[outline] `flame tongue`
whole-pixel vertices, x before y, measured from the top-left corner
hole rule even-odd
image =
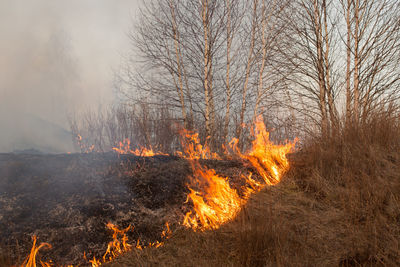
[[[234,216],[240,209],[241,203],[242,201],[235,190],[231,188],[227,179],[216,175],[215,170],[211,169],[208,169],[197,162],[192,163],[195,172],[193,178],[199,179],[196,181],[206,182],[202,193],[189,188],[191,192],[188,196],[187,201],[190,199],[193,202],[195,214],[192,215],[192,212],[188,212],[185,217],[183,224],[188,227],[191,227],[195,229],[199,227],[206,229],[210,228],[215,230],[220,225]]]
[[[256,121],[255,126],[254,132],[255,138],[252,144],[252,148],[246,155],[238,154],[243,158],[249,160],[253,167],[257,170],[258,174],[262,177],[267,185],[273,185],[279,183],[283,172],[287,170],[289,166],[289,162],[286,156],[294,147],[296,140],[292,143],[288,143],[284,145],[276,145],[272,143],[269,139],[269,132],[267,132],[261,116],[259,116]]]
[[[161,152],[154,152],[151,146],[149,149],[148,149],[144,147],[141,147],[141,149],[134,149],[136,150],[131,149],[131,143],[129,139],[128,138],[123,141],[124,142],[119,142],[119,147],[113,147],[112,149],[119,154],[132,154],[138,156],[147,157],[151,157],[157,155],[168,155]]]
[[[241,198],[236,190],[231,188],[227,178],[219,177],[214,170],[201,165],[198,160],[204,155],[203,151],[207,151],[211,159],[213,154],[208,152],[211,150],[206,146],[204,147],[199,144],[198,135],[184,132],[182,143],[186,156],[190,161],[194,174],[189,187],[190,192],[187,198],[187,202],[190,200],[193,204],[193,211],[186,213],[182,224],[195,230],[217,229],[226,222],[234,218],[237,214],[250,195],[267,185],[273,185],[279,183],[282,175],[289,167],[289,163],[286,156],[294,147],[295,143],[288,143],[284,145],[275,145],[269,139],[269,133],[267,132],[261,116],[257,118],[254,130],[254,139],[251,150],[243,155],[237,147],[238,139],[233,139],[230,144],[233,151],[241,158],[249,161],[263,179],[265,184],[260,183],[253,179],[251,172],[248,177],[242,176],[247,186]],[[195,187],[200,187],[201,190],[194,190]]]
[[[84,259],[90,263],[92,267],[96,267],[100,266],[104,263],[109,262],[113,260],[118,256],[128,251],[132,250],[133,246],[128,243],[128,238],[126,234],[129,230],[133,229],[133,227],[129,226],[127,228],[120,230],[118,227],[111,223],[107,223],[107,228],[113,231],[113,241],[109,242],[107,249],[101,260],[95,257],[91,260],[87,260],[86,253],[84,253]],[[38,246],[36,246],[36,235],[33,238],[33,244],[30,255],[20,267],[37,267],[36,260],[37,255],[40,249],[44,247],[51,248],[51,245],[47,243],[42,243]],[[155,247],[157,248],[164,245],[164,241],[156,241],[147,245],[141,246],[138,238],[135,248],[140,250],[147,247]],[[163,240],[170,239],[171,233],[168,222],[165,223],[166,229],[162,231],[161,238]],[[41,267],[51,267],[55,265],[51,262],[44,262],[40,261]],[[68,265],[67,267],[73,267],[73,265]]]
[[[209,159],[221,159],[218,155],[217,153],[213,153],[207,143],[208,138],[204,146],[200,144],[198,133],[194,133],[184,129],[180,132],[181,138],[181,142],[184,152],[184,153],[181,152],[177,152],[177,155],[186,158],[190,160]]]
[[[51,245],[47,243],[42,243],[38,246],[36,246],[37,238],[36,236],[33,236],[33,245],[30,253],[28,257],[22,266],[27,267],[36,267],[36,257],[40,249],[46,247],[50,249],[51,247]],[[41,262],[41,265],[44,266],[50,266],[50,264],[48,263]]]
[[[111,261],[112,260],[119,255],[125,252],[130,250],[132,246],[131,245],[127,243],[128,239],[127,235],[126,237],[126,232],[128,232],[131,228],[130,224],[126,229],[120,230],[113,224],[108,222],[107,227],[108,229],[113,230],[113,241],[111,241],[108,245],[106,252],[103,256],[103,262]],[[118,237],[120,237],[122,241],[120,241]]]

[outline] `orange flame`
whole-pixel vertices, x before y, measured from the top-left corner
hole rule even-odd
[[[185,131],[181,132],[182,137],[181,141],[185,156],[191,164],[192,169],[194,173],[189,186],[190,193],[187,197],[187,203],[190,199],[193,204],[194,213],[190,211],[186,214],[182,225],[196,229],[216,229],[222,224],[236,215],[240,208],[242,201],[235,189],[231,188],[227,179],[216,175],[215,170],[206,168],[199,163],[198,159],[219,158],[216,154],[211,152],[210,148],[206,145],[202,146],[199,141],[198,134]],[[193,185],[201,190],[196,190],[192,189]]]
[[[111,261],[116,257],[121,254],[130,250],[132,246],[131,245],[127,243],[128,239],[127,235],[126,237],[126,232],[128,232],[131,228],[130,224],[126,229],[120,230],[113,224],[109,222],[107,225],[107,229],[113,230],[113,241],[110,242],[104,255],[103,256],[103,262]],[[120,236],[121,240],[120,242],[119,238]]]
[[[181,139],[182,146],[184,151],[183,153],[179,151],[175,153],[179,156],[190,159],[190,160],[207,159],[221,159],[218,155],[217,153],[213,153],[210,148],[207,144],[207,140],[204,146],[200,144],[199,136],[198,133],[194,133],[186,130],[187,129],[183,129],[180,133],[182,138]],[[206,139],[208,140],[209,138]]]
[[[119,142],[119,147],[113,147],[112,149],[118,153],[121,154],[132,154],[137,156],[148,157],[154,156],[157,155],[168,155],[161,152],[154,152],[152,148],[148,149],[143,147],[139,150],[140,149],[132,150],[130,147],[131,142],[130,141],[127,137],[123,142]]]
[[[107,249],[101,260],[95,258],[94,256],[92,260],[88,260],[92,267],[97,267],[105,263],[109,262],[113,260],[118,256],[122,254],[131,250],[133,246],[128,243],[128,238],[126,234],[133,227],[129,226],[127,228],[120,230],[118,227],[111,223],[107,223],[107,228],[113,231],[113,241],[109,242]],[[36,257],[40,249],[44,247],[51,248],[51,245],[47,243],[41,243],[37,248],[36,243],[37,239],[36,236],[33,236],[33,245],[31,251],[29,255],[21,267],[37,267],[36,262]],[[140,245],[139,238],[136,243],[135,248],[141,250],[147,247],[155,247],[157,248],[164,245],[164,241],[170,237],[171,233],[168,222],[165,223],[166,229],[167,230],[163,230],[161,236],[161,241],[157,241],[150,243],[146,246]],[[44,262],[40,261],[41,267],[49,267],[53,266],[52,262]],[[85,252],[84,254],[84,259],[87,260]],[[65,267],[73,267],[73,265],[69,265]]]
[[[88,260],[90,261],[88,262],[92,264],[92,267],[97,267],[101,265],[102,264],[101,261],[96,259],[96,258],[95,256],[92,260]]]
[[[28,257],[21,267],[36,267],[36,257],[40,249],[46,247],[50,249],[51,247],[51,245],[47,243],[42,243],[38,246],[36,246],[37,238],[36,236],[33,236],[33,245],[30,253]],[[41,262],[41,266],[44,267],[50,266],[50,264],[46,262]]]
[[[165,225],[166,226],[166,230],[163,230],[161,235],[161,239],[162,238],[168,239],[170,237],[171,233],[172,233],[170,229],[169,224],[167,221]]]
[[[294,149],[297,139],[292,142],[288,142],[283,145],[274,145],[269,139],[269,132],[266,131],[265,125],[261,116],[259,116],[255,123],[254,134],[255,138],[252,143],[252,147],[246,154],[242,154],[237,147],[237,139],[234,139],[231,143],[233,150],[243,159],[247,159],[257,171],[267,185],[274,185],[280,182],[282,175],[289,167],[289,162],[286,156],[288,154]]]
[[[83,142],[83,139],[81,135],[79,134],[77,134],[76,139],[78,144],[80,148],[82,153],[90,153],[94,152],[95,146],[94,144],[90,145],[90,146],[85,144],[85,142]]]
[[[121,230],[113,224],[109,222],[107,225],[107,229],[113,230],[113,241],[109,242],[107,249],[105,253],[102,258],[102,262],[94,257],[93,259],[89,261],[92,265],[92,267],[97,267],[105,263],[110,262],[120,255],[132,250],[133,246],[137,249],[141,250],[147,247],[155,247],[157,248],[163,245],[165,243],[162,241],[157,241],[150,243],[146,246],[141,246],[139,238],[134,246],[128,243],[128,238],[126,234],[129,230],[133,229],[133,227],[129,226],[126,228]],[[161,236],[161,240],[169,238],[171,233],[168,222],[166,222],[166,227],[167,229],[162,232]]]
[[[193,203],[195,212],[192,216],[192,212],[188,212],[184,218],[183,225],[196,229],[201,227],[203,229],[217,229],[222,224],[236,215],[240,209],[242,201],[235,190],[231,188],[227,179],[216,175],[215,170],[202,166],[197,162],[193,162],[194,170],[194,176],[201,183],[205,184],[203,192],[199,192],[189,188],[191,192],[187,197],[187,201],[191,200]]]
[[[194,174],[189,187],[190,192],[187,198],[187,203],[190,199],[193,204],[193,210],[186,213],[182,224],[195,230],[217,229],[226,222],[233,219],[240,210],[242,205],[246,202],[250,195],[267,185],[273,185],[279,182],[283,174],[289,166],[289,162],[286,156],[295,146],[295,142],[282,145],[275,145],[269,139],[269,134],[266,129],[261,116],[256,121],[254,132],[255,139],[252,143],[252,149],[243,155],[237,147],[238,140],[234,139],[230,144],[233,150],[240,158],[248,160],[264,180],[264,184],[258,182],[252,179],[252,173],[248,177],[242,176],[248,186],[245,191],[242,197],[238,195],[237,191],[232,189],[227,179],[216,175],[215,170],[206,168],[197,161],[203,155],[203,151],[210,151],[209,147],[202,147],[199,143],[197,134],[191,134],[184,133],[182,143],[186,156],[190,161]],[[200,187],[202,191],[196,191],[191,187]]]

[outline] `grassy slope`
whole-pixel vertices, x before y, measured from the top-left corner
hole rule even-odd
[[[109,265],[114,266],[244,266],[371,266],[382,265],[393,266],[400,265],[400,134],[398,121],[384,120],[378,118],[361,129],[350,129],[342,132],[330,140],[311,141],[299,152],[291,157],[292,168],[280,184],[266,189],[253,196],[236,219],[218,230],[198,233],[183,229],[177,229],[163,247],[131,252]]]

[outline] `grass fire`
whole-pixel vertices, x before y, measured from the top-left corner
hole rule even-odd
[[[286,157],[289,152],[294,151],[294,143],[289,143],[285,145],[273,145],[269,139],[269,135],[260,116],[254,128],[255,138],[252,148],[245,154],[240,153],[235,139],[231,142],[232,146],[230,155],[218,156],[210,152],[210,148],[206,145],[200,145],[198,135],[184,130],[181,134],[183,152],[177,152],[176,161],[185,161],[190,167],[192,173],[187,180],[187,194],[186,201],[179,204],[190,210],[172,219],[178,230],[180,225],[196,230],[216,229],[235,218],[252,193],[258,192],[265,186],[278,183],[283,173],[288,169],[289,165]],[[133,242],[129,242],[127,233],[135,228],[131,225],[121,230],[111,222],[107,223],[106,228],[112,231],[112,240],[108,244],[105,252],[101,257],[94,255],[92,259],[88,258],[85,250],[82,254],[82,264],[85,260],[93,266],[98,266],[111,262],[117,257],[134,249],[139,250],[161,247],[171,234],[168,220],[165,224],[166,228],[160,234],[160,238],[144,244],[139,238]],[[227,156],[234,158],[235,156],[239,166],[248,160],[249,167],[254,168],[254,172],[249,170],[247,174],[242,174],[234,181],[228,177],[223,177],[217,174],[215,169],[208,167],[206,163],[199,162],[202,160],[210,160],[217,163]],[[149,157],[154,157],[155,153],[150,150],[144,150],[146,154],[139,153],[129,148],[129,141],[125,141],[119,148],[112,149],[121,157],[125,156],[145,159]],[[38,247],[36,243],[38,237],[34,236],[31,252],[22,266],[32,267],[37,265],[37,257],[40,249],[52,247],[47,243],[41,243]],[[49,260],[44,262],[39,260],[41,266],[54,266],[54,261]],[[170,156],[163,154],[161,155],[169,160]],[[251,177],[260,177],[258,182]],[[130,172],[130,168],[123,170]]]
[[[75,0],[65,1],[41,0],[24,2],[0,0],[0,66],[2,70],[0,77],[0,267],[236,266],[400,266],[400,58],[400,2],[391,0],[262,0],[184,1],[180,0],[106,1]]]

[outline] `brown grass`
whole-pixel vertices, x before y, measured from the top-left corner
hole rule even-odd
[[[287,266],[400,266],[400,128],[399,119],[389,115],[381,116],[377,115],[362,126],[348,128],[337,133],[331,138],[323,140],[308,140],[300,151],[291,156],[291,168],[281,183],[274,187],[270,187],[253,196],[236,219],[216,231],[200,232],[195,233],[189,230],[177,229],[163,247],[156,249],[152,248],[141,251],[135,251],[119,259],[109,266]]]
[[[0,266],[11,266],[12,262],[11,264],[11,259],[9,255],[5,252],[6,251],[0,248]]]

